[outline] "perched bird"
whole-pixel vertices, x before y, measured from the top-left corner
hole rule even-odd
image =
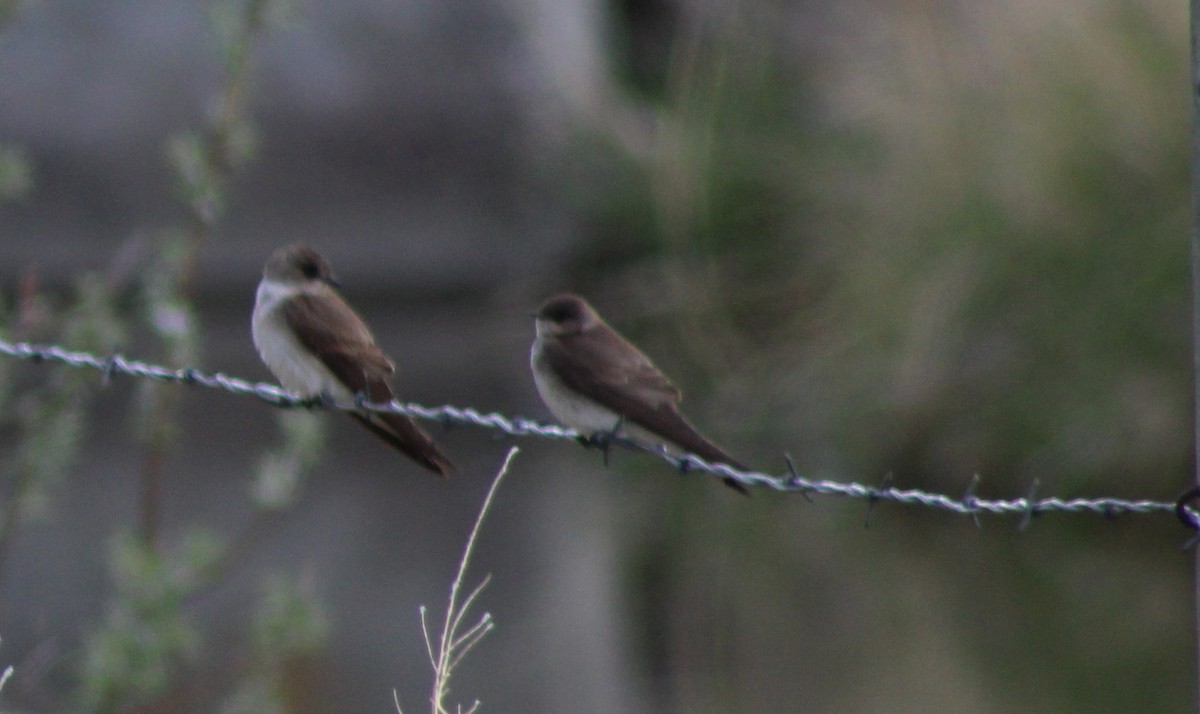
[[[328,263],[310,247],[297,244],[278,249],[266,262],[252,315],[252,338],[262,360],[286,390],[305,396],[350,404],[359,394],[369,402],[386,402],[395,398],[389,380],[396,367],[379,348],[366,324],[340,295]],[[404,414],[355,411],[349,414],[386,442],[431,471],[445,476],[454,469],[451,463],[430,438],[411,418]]]
[[[586,436],[624,434],[647,443],[672,445],[713,462],[724,463],[743,472],[747,468],[699,433],[677,409],[682,394],[641,351],[609,326],[583,298],[571,293],[548,298],[535,315],[536,335],[531,352],[531,365],[535,383],[541,398],[557,419]],[[744,494],[745,487],[728,477],[725,483]]]

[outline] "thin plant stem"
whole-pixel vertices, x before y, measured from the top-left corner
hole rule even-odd
[[[449,598],[437,646],[433,643],[425,606],[420,606],[420,616],[427,654],[435,672],[430,698],[432,714],[451,714],[444,704],[449,692],[449,683],[452,673],[468,652],[495,627],[490,613],[484,613],[476,623],[463,629],[464,621],[470,609],[490,580],[490,576],[485,577],[460,603],[460,596],[466,571],[483,522],[501,482],[519,449],[513,446],[508,452],[502,465],[494,478],[474,523],[461,557],[455,577],[451,585]],[[464,710],[461,705],[454,710],[458,714],[470,714],[478,710],[480,702],[476,701]],[[393,691],[397,714],[402,714],[398,693]]]
[[[437,660],[434,664],[435,676],[431,702],[436,714],[448,714],[443,703],[449,689],[449,679],[454,668],[470,648],[480,640],[493,625],[489,614],[485,614],[471,631],[475,635],[464,638],[466,644],[458,638],[458,630],[469,607],[486,584],[486,579],[469,596],[460,609],[458,600],[467,567],[485,516],[489,510],[498,487],[519,449],[512,446],[492,483],[469,535],[455,578],[452,583],[446,614],[443,624]]]

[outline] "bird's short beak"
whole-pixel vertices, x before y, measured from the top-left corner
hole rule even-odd
[[[338,289],[342,288],[342,284],[340,280],[333,276],[329,276],[325,281],[328,285]]]

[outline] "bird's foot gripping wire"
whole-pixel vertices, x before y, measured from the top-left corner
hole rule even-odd
[[[609,457],[612,447],[620,437],[620,432],[624,424],[624,416],[620,416],[612,428],[606,431],[599,431],[586,435],[582,434],[576,438],[585,448],[595,448],[600,449],[603,455],[603,462],[606,469],[609,464]]]

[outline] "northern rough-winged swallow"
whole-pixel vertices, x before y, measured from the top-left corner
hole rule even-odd
[[[342,404],[351,403],[360,393],[369,402],[388,402],[395,397],[389,382],[395,366],[376,344],[368,327],[339,293],[329,265],[313,248],[296,244],[279,249],[267,260],[257,292],[252,318],[252,337],[260,357],[286,390],[308,397],[330,399]],[[401,414],[354,411],[350,414],[370,431],[429,470],[446,476],[454,467],[429,437],[410,417]]]
[[[747,470],[744,466],[698,432],[677,409],[682,394],[655,366],[647,356],[608,325],[582,297],[564,293],[547,300],[535,315],[536,335],[531,352],[531,366],[536,386],[544,402],[557,419],[586,436],[617,432],[653,444],[672,445],[715,463],[724,463],[738,470]],[[728,477],[725,483],[744,494],[745,487]]]

